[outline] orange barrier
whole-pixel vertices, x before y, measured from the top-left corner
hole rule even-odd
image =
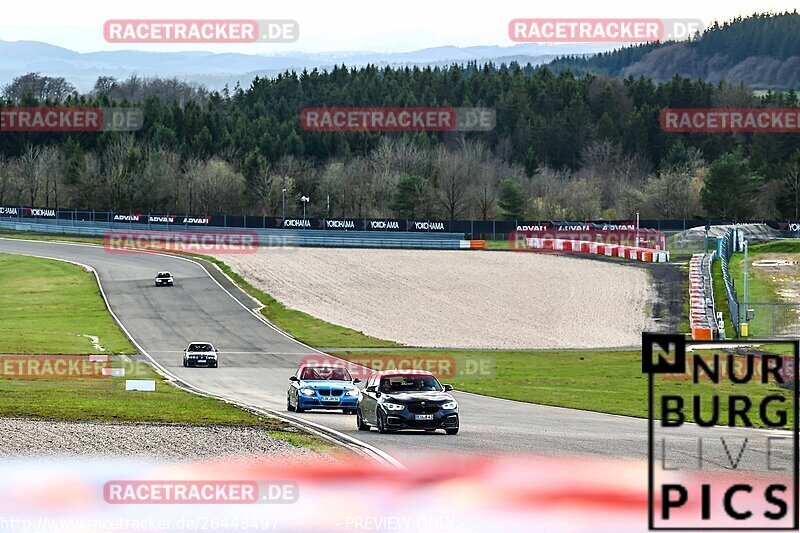
[[[485,249],[485,240],[460,240],[460,249]]]

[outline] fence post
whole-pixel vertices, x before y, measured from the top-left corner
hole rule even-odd
[[[772,337],[775,337],[776,333],[775,320],[776,322],[776,307],[777,307],[775,303],[773,303],[772,306]]]

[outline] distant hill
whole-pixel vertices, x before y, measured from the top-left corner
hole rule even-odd
[[[722,24],[716,23],[692,41],[680,42],[651,43],[633,46],[588,57],[562,57],[549,64],[556,70],[571,70],[577,73],[595,72],[624,78],[629,76],[650,78],[656,81],[665,81],[677,74],[714,83],[724,80],[731,82],[743,82],[757,89],[779,89],[800,88],[800,14],[796,12],[779,14],[756,14],[747,18],[737,18]]]
[[[412,66],[442,66],[470,61],[504,63],[516,62],[537,65],[567,54],[587,55],[611,49],[612,45],[592,44],[548,45],[544,44],[520,44],[506,47],[496,46],[477,46],[465,47],[445,46],[398,53],[382,53],[365,51],[317,53],[289,53],[270,55],[202,52],[154,52],[125,50],[82,53],[44,43],[32,41],[9,42],[0,40],[0,86],[7,84],[16,77],[31,72],[37,72],[44,76],[64,77],[81,91],[91,90],[98,76],[112,76],[123,80],[131,75],[174,78],[202,84],[213,90],[220,89],[227,84],[232,87],[238,82],[247,87],[255,76],[272,77],[286,70],[330,69],[335,65],[345,64],[349,67],[358,67],[370,64],[395,67]]]

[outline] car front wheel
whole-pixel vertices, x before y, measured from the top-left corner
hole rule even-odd
[[[357,427],[359,431],[369,431],[370,427],[365,423],[361,414],[361,410],[357,408],[356,413],[356,417]]]
[[[294,409],[291,403],[290,398],[287,394],[287,411],[294,411]]]
[[[379,433],[385,434],[390,432],[390,430],[386,428],[385,416],[378,412],[377,415],[377,419],[378,429]]]
[[[448,435],[455,435],[459,432],[459,428],[450,428],[452,429],[447,429],[445,430]]]

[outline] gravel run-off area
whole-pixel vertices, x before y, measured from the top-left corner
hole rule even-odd
[[[634,346],[641,342],[641,333],[650,322],[645,311],[656,296],[646,269],[612,262],[549,254],[502,252],[301,248],[262,248],[255,254],[217,256],[252,284],[290,308],[303,311],[328,322],[348,327],[375,337],[420,347],[502,349],[586,348]]]
[[[0,458],[40,457],[45,456],[61,457],[126,458],[179,461],[229,461],[233,458],[242,459],[275,459],[282,463],[320,459],[322,455],[312,450],[295,446],[287,442],[271,437],[264,428],[215,425],[201,425],[71,421],[17,418],[0,418],[0,434],[4,435]]]

